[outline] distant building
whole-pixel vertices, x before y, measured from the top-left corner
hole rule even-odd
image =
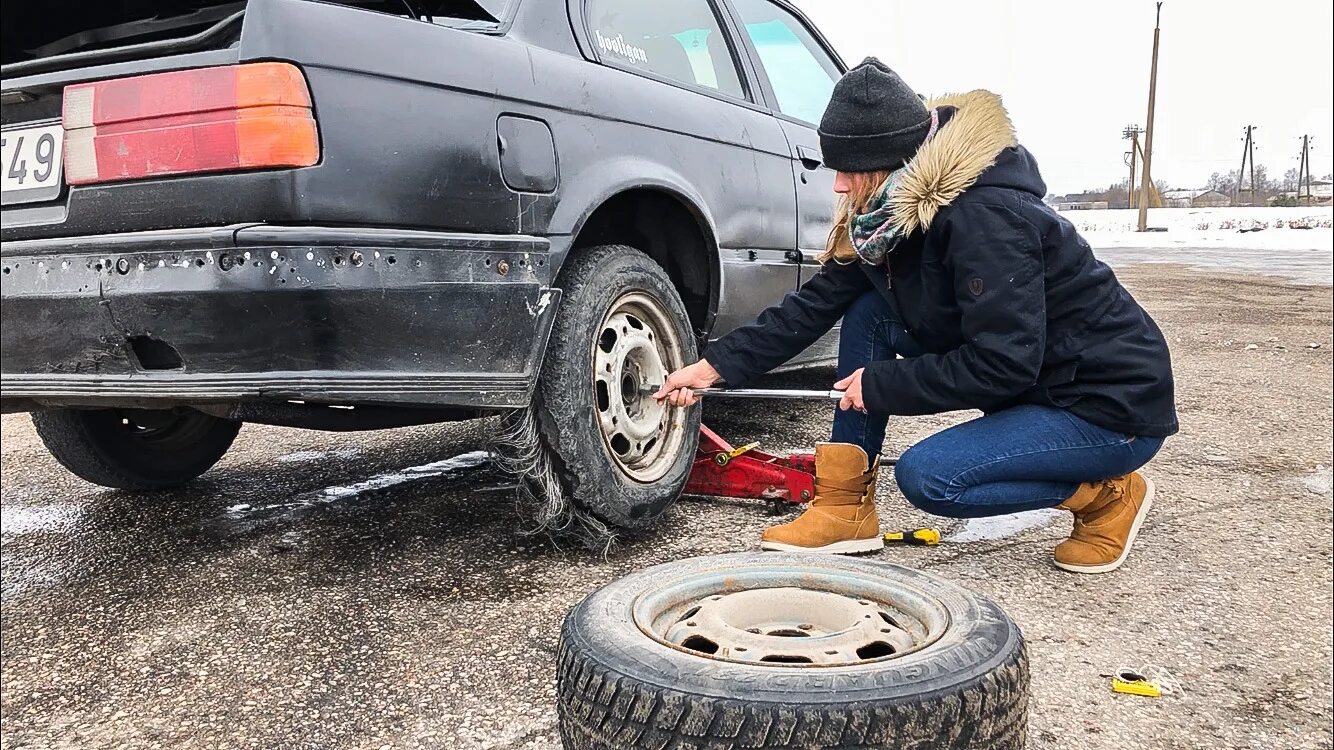
[[[1174,208],[1189,208],[1193,199],[1202,191],[1196,190],[1174,189],[1165,191],[1162,195],[1165,207]]]
[[[1328,204],[1334,197],[1334,183],[1328,180],[1314,180],[1310,181],[1310,197],[1312,202],[1316,204]],[[1299,202],[1306,202],[1307,188],[1303,184],[1299,190],[1291,191],[1286,191],[1271,199],[1271,203],[1279,199],[1293,199]]]
[[[1057,202],[1052,205],[1058,211],[1085,210],[1104,210],[1109,208],[1108,200],[1094,200],[1092,201],[1079,201]]]
[[[1231,205],[1231,199],[1225,194],[1216,190],[1207,190],[1203,189],[1193,190],[1176,189],[1165,191],[1162,195],[1164,207],[1175,208],[1222,207]]]
[[[1231,205],[1231,199],[1225,194],[1216,190],[1207,190],[1202,191],[1191,199],[1191,207],[1225,207]]]

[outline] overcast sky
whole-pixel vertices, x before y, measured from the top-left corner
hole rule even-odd
[[[793,0],[827,35],[849,65],[873,54],[895,69],[914,89],[929,95],[983,87],[1001,94],[1015,122],[1021,142],[1035,154],[1052,193],[1105,186],[1128,175],[1120,132],[1130,122],[1143,126],[1146,116],[1154,4],[1149,0]],[[1200,187],[1211,173],[1239,167],[1244,125],[1256,125],[1257,163],[1266,165],[1272,178],[1297,165],[1302,133],[1313,135],[1312,170],[1316,178],[1331,172],[1334,164],[1334,4],[1327,0],[1166,0],[1163,9],[1155,130],[1153,175],[1175,187]]]

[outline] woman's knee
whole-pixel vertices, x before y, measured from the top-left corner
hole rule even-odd
[[[952,493],[950,492],[951,470],[943,461],[938,460],[929,447],[920,443],[906,450],[895,465],[895,479],[901,493],[914,507],[936,515],[950,516],[949,508],[954,505]]]

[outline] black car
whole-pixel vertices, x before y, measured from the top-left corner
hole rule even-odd
[[[693,361],[700,347],[781,298],[814,271],[833,207],[832,172],[822,166],[815,124],[844,65],[814,27],[784,0],[349,0],[343,3],[302,0],[52,0],[3,8],[3,303],[1,400],[5,411],[30,411],[38,432],[60,463],[88,481],[129,490],[169,487],[201,475],[228,449],[243,421],[341,431],[462,419],[530,407],[568,495],[604,521],[623,526],[647,525],[676,497],[687,477],[697,438],[698,410],[664,409],[645,394],[674,368]],[[829,361],[836,341],[828,336],[789,366]]]

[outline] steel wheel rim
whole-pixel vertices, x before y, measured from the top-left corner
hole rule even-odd
[[[845,571],[830,573],[798,568],[775,567],[707,574],[671,582],[641,596],[633,607],[633,619],[642,632],[659,643],[696,657],[768,668],[826,668],[851,667],[897,659],[925,648],[940,638],[949,624],[949,613],[938,600],[908,585]]]
[[[649,483],[662,478],[674,464],[684,440],[685,412],[657,402],[642,390],[645,386],[661,384],[670,372],[684,365],[681,343],[670,315],[655,298],[644,292],[634,291],[620,296],[609,308],[593,337],[591,354],[593,367],[595,416],[605,450],[621,472],[636,482]]]

